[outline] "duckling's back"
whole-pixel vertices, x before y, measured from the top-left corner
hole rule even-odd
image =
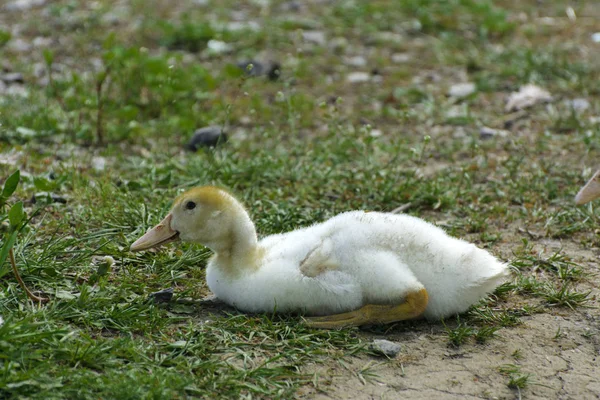
[[[488,252],[462,240],[449,236],[441,229],[421,219],[407,215],[371,212],[354,211],[341,214],[326,222],[331,236],[340,252],[337,256],[350,264],[361,252],[377,250],[397,259],[398,268],[404,269],[403,275],[393,275],[409,281],[416,279],[426,288],[429,295],[429,303],[424,315],[427,319],[438,319],[465,311],[473,304],[491,292],[506,279],[509,274],[507,266],[498,260]],[[372,275],[378,273],[378,265],[368,266],[362,265],[354,273],[365,273],[363,281],[373,282]],[[381,301],[380,292],[371,287],[364,289],[366,301]],[[369,300],[371,294],[374,298]]]

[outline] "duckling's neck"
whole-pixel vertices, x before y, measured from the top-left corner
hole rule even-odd
[[[228,274],[232,274],[236,275],[243,272],[254,271],[259,268],[260,255],[261,253],[258,244],[256,229],[246,210],[241,207],[236,211],[236,215],[232,222],[230,230],[221,239],[209,246],[215,253],[215,260],[218,267],[225,270]]]

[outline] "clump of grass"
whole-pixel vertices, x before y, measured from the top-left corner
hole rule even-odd
[[[557,251],[547,258],[543,258],[540,254],[535,255],[525,254],[513,260],[511,264],[520,270],[525,269],[530,269],[534,272],[541,271],[545,271],[553,273],[561,280],[577,280],[581,278],[582,274],[582,270],[580,266],[571,260],[564,254],[559,251]]]
[[[500,373],[509,377],[508,387],[512,389],[517,389],[520,393],[520,390],[527,388],[531,382],[531,374],[525,374],[521,373],[521,367],[515,364],[505,364],[498,368]]]
[[[192,21],[185,17],[180,23],[161,22],[159,25],[163,32],[161,42],[166,46],[172,49],[181,50],[186,50],[192,52],[197,52],[206,48],[207,43],[218,34],[209,22],[205,22]]]
[[[481,327],[475,332],[474,337],[477,343],[483,344],[496,337],[498,337],[497,336],[496,332],[501,328],[497,326],[484,326],[482,327]]]
[[[490,1],[477,2],[473,1],[443,2],[428,1],[415,4],[408,2],[403,4],[404,8],[418,19],[422,27],[422,29],[429,33],[469,30],[474,28],[475,31],[484,38],[490,36],[501,36],[510,32],[514,29],[514,23],[508,20],[506,12],[502,9],[497,7]]]
[[[524,357],[523,356],[521,349],[515,349],[511,355],[516,361],[520,360]]]
[[[459,347],[463,344],[466,343],[469,338],[473,337],[476,333],[475,329],[464,322],[462,322],[457,318],[458,323],[456,327],[450,329],[444,322],[444,327],[448,336],[449,345],[455,347]]]
[[[4,30],[0,30],[0,48],[4,47],[10,40],[12,36],[10,32]]]
[[[510,264],[519,271],[515,284],[511,284],[514,289],[520,293],[527,293],[542,298],[551,306],[568,307],[572,309],[585,305],[589,301],[591,292],[582,292],[578,291],[572,287],[573,283],[583,278],[583,271],[581,267],[572,261],[562,253],[557,251],[547,258],[542,258],[540,254],[536,255],[532,255],[527,242],[525,240],[524,245],[524,249]],[[530,276],[523,274],[527,270],[533,273],[538,272],[548,272],[558,279],[558,284],[552,282],[548,280],[544,281],[539,281],[535,276]]]
[[[530,374],[524,374],[520,375],[514,374],[509,376],[509,378],[508,387],[511,388],[516,389],[520,389],[518,390],[524,389],[529,385],[530,381]]]
[[[364,366],[358,371],[357,370],[357,375],[360,381],[365,385],[369,382],[370,383],[374,382],[378,379],[378,375],[374,368],[381,364],[376,364],[372,362],[369,362]]]
[[[574,310],[576,308],[585,305],[590,299],[591,291],[582,292],[569,288],[569,283],[563,283],[558,287],[553,286],[555,285],[549,284],[544,285],[535,293],[545,299],[548,304],[552,306],[568,307]]]
[[[554,340],[558,340],[566,336],[566,335],[562,330],[560,326],[557,329],[556,334],[555,332]]]
[[[469,316],[473,322],[474,322],[491,326],[508,327],[519,325],[521,322],[519,317],[524,314],[522,310],[495,310],[488,306],[473,307],[469,312]]]

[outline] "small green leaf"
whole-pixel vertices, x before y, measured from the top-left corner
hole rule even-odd
[[[139,182],[135,181],[131,181],[127,183],[127,187],[128,189],[134,191],[139,190],[143,187],[142,186]]]
[[[0,48],[2,48],[10,40],[12,36],[10,32],[0,29]]]
[[[12,227],[16,228],[22,222],[25,217],[25,214],[23,208],[23,203],[21,202],[16,202],[11,208],[8,214],[10,223]]]
[[[170,183],[171,179],[171,174],[169,171],[166,175],[159,180],[159,185],[167,185]]]
[[[106,262],[99,264],[96,274],[99,276],[103,276],[107,274],[110,268],[110,263]]]
[[[9,270],[9,268],[4,268],[4,264],[8,256],[10,250],[13,246],[16,240],[19,231],[15,230],[9,236],[7,240],[3,241],[3,245],[0,251],[0,277],[4,276]]]
[[[54,277],[58,276],[59,274],[56,270],[56,269],[48,267],[49,268],[44,268],[43,271],[47,276]]]
[[[47,179],[43,177],[35,177],[34,180],[34,184],[36,188],[37,189],[41,191],[51,191],[53,190],[55,185],[54,185]]]
[[[55,297],[59,299],[71,300],[76,298],[77,296],[74,294],[70,292],[63,290],[59,290],[55,292]]]
[[[2,197],[7,198],[11,196],[15,191],[18,185],[20,178],[20,171],[16,170],[13,174],[8,177],[4,185],[2,193]]]
[[[114,32],[110,32],[104,40],[102,44],[103,49],[107,50],[111,49],[115,46],[116,42],[116,36]]]
[[[52,50],[48,49],[44,49],[43,52],[43,56],[47,66],[51,66],[53,64],[54,60],[54,53]]]

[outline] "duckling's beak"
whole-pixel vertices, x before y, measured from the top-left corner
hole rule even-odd
[[[578,193],[575,198],[576,204],[581,205],[600,197],[600,169],[594,175]]]
[[[139,251],[159,246],[166,243],[174,241],[179,239],[179,232],[172,229],[170,225],[172,217],[171,212],[161,222],[133,243],[130,248],[131,251]]]

